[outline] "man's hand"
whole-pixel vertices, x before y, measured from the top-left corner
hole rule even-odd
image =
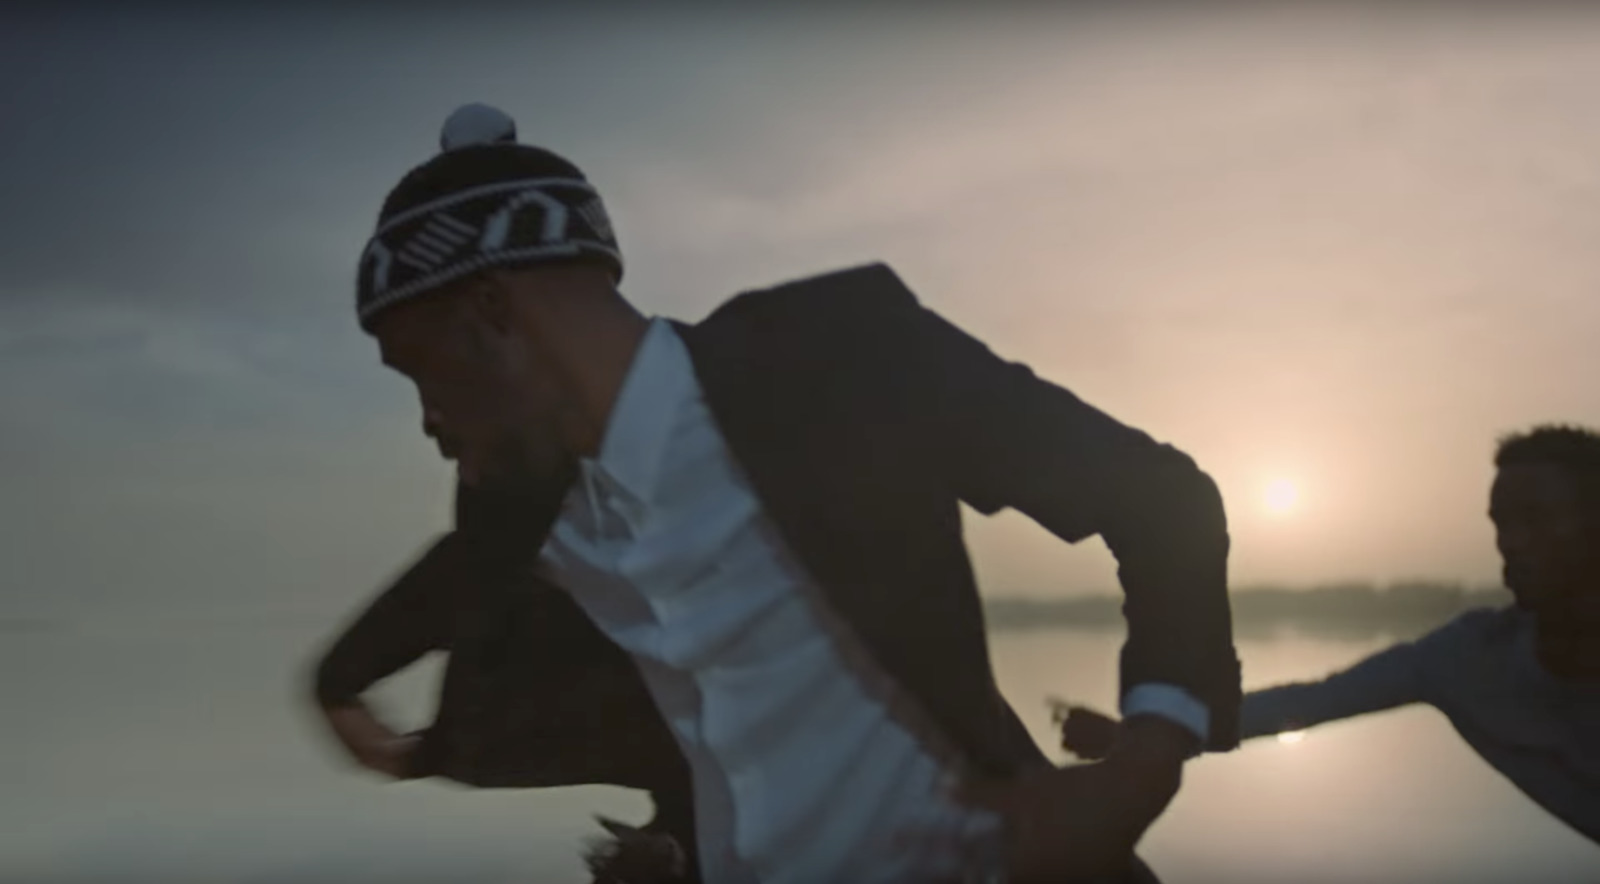
[[[1089,708],[1067,704],[1063,701],[1053,701],[1053,720],[1061,730],[1061,747],[1085,760],[1100,760],[1109,755],[1115,743],[1119,727],[1117,720]]]
[[[378,720],[365,705],[354,705],[320,708],[332,731],[356,762],[365,768],[395,779],[412,779],[412,757],[420,741],[416,737],[397,734]]]
[[[1002,818],[1008,839],[1007,874],[1011,884],[1119,876],[1129,869],[1137,842],[1174,797],[1180,785],[1182,764],[1196,745],[1196,737],[1180,726],[1155,716],[1136,716],[1123,724],[1106,759],[1098,763],[1028,773],[1014,779],[968,781],[957,786],[957,800],[992,811]]]

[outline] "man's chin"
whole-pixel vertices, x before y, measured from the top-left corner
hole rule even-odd
[[[563,459],[549,463],[536,464],[528,463],[506,463],[492,468],[466,463],[457,463],[457,478],[462,485],[475,490],[506,492],[514,492],[544,485],[564,474],[570,463],[570,459]]]
[[[475,491],[494,492],[506,492],[522,488],[533,483],[533,477],[525,472],[512,470],[478,470],[457,468],[457,478],[460,484]]]
[[[1515,569],[1507,568],[1502,571],[1502,583],[1511,593],[1517,606],[1526,610],[1532,610],[1537,607],[1537,602],[1542,594],[1524,569]]]
[[[460,484],[473,489],[481,488],[482,480],[482,475],[480,471],[466,463],[458,461],[456,467],[457,479]]]
[[[1545,631],[1540,634],[1535,651],[1541,666],[1549,673],[1565,680],[1588,683],[1600,683],[1600,651],[1596,650],[1595,636],[1583,632],[1557,637]]]

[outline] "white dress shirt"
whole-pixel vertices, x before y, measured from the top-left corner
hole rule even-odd
[[[991,814],[956,805],[945,796],[945,769],[865,684],[854,657],[847,663],[826,623],[818,588],[790,553],[740,472],[703,399],[686,347],[668,322],[652,321],[615,404],[598,457],[587,459],[540,556],[545,576],[571,594],[599,628],[631,655],[691,766],[703,877],[710,883],[806,884],[957,880],[977,866],[992,868],[999,854],[999,823]],[[1175,687],[1146,684],[1129,693],[1123,712],[1156,711],[1203,734],[1208,724],[1205,707]],[[922,836],[910,846],[896,841],[902,830]]]

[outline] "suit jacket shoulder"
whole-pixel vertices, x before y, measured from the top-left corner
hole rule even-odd
[[[721,305],[705,321],[716,322],[732,318],[749,319],[809,319],[821,312],[836,315],[868,314],[880,309],[904,309],[918,306],[916,297],[895,272],[885,263],[873,262],[790,281],[773,286],[742,292]]]

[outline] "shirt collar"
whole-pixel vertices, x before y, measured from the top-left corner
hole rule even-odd
[[[654,317],[640,343],[608,420],[598,457],[589,465],[606,476],[617,489],[641,502],[648,500],[655,489],[675,418],[684,405],[692,399],[697,389],[687,349],[668,321]]]

